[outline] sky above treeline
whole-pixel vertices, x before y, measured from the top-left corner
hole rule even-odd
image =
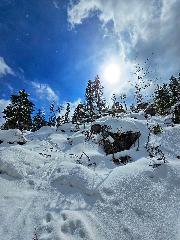
[[[92,79],[98,74],[103,83],[105,95],[108,98],[114,93],[120,94],[126,92],[130,92],[132,88],[132,83],[135,79],[134,71],[137,64],[150,68],[151,78],[155,78],[157,82],[167,81],[172,74],[177,75],[180,70],[180,46],[179,42],[180,36],[180,16],[179,12],[180,6],[180,0],[107,0],[70,0],[0,0],[0,109],[4,108],[9,102],[10,95],[17,93],[19,89],[25,89],[30,95],[37,108],[41,107],[46,108],[54,101],[58,104],[65,102],[70,102],[74,105],[84,98],[84,92],[88,80]]]

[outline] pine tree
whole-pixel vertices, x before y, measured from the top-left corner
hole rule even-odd
[[[75,124],[80,124],[84,123],[85,119],[86,121],[86,116],[85,105],[81,103],[75,108],[75,109],[72,119],[72,123]]]
[[[42,127],[47,125],[47,123],[45,119],[45,114],[41,111],[43,110],[39,109],[36,114],[33,118],[33,126],[32,131],[36,131],[40,129]]]
[[[113,101],[112,110],[112,115],[114,116],[117,114],[115,113],[120,113],[125,112],[125,111],[122,104],[120,104],[119,100],[118,102],[116,96],[114,93],[111,99]]]
[[[103,86],[102,86],[100,81],[99,76],[97,76],[94,81],[89,80],[88,83],[85,94],[86,108],[86,112],[88,119],[88,120],[92,121],[96,118],[100,117],[105,107],[105,101],[103,97]]]
[[[180,104],[177,104],[174,109],[173,114],[173,119],[172,119],[175,124],[180,124]]]
[[[28,98],[29,95],[24,91],[26,90],[20,90],[18,94],[19,95],[12,95],[11,98],[11,104],[6,107],[3,112],[4,113],[5,123],[3,126],[4,129],[14,129],[16,128],[22,130],[30,130],[32,126],[32,119],[31,115],[34,110],[34,105]]]
[[[50,106],[50,114],[48,124],[50,126],[55,126],[56,124],[56,116],[54,107],[55,107],[54,103],[53,102]]]
[[[125,93],[124,94],[120,94],[122,95],[120,96],[122,104],[124,104],[125,110],[127,111],[126,99],[127,97]]]
[[[92,81],[90,80],[89,79],[88,84],[86,88],[85,94],[86,106],[86,110],[87,116],[90,121],[93,121],[94,119],[95,112],[94,105],[94,86]]]
[[[116,107],[118,102],[117,101],[116,95],[114,94],[113,94],[111,99],[113,103],[110,111],[109,112],[109,116],[111,113],[113,117],[114,115],[114,118],[117,112],[116,109],[117,111]]]
[[[104,109],[105,105],[105,101],[103,97],[103,91],[104,87],[102,86],[98,75],[97,75],[93,84],[94,86],[94,100],[96,105],[96,109],[99,115],[100,117],[103,109]]]
[[[164,115],[168,114],[171,107],[171,94],[170,92],[167,84],[163,84],[163,86],[160,86],[158,85],[155,91],[155,94],[154,101],[156,109],[159,114]]]
[[[179,78],[177,78],[173,76],[170,78],[169,86],[171,93],[171,104],[173,105],[177,103],[179,100],[180,102],[180,75],[179,73]]]
[[[117,95],[113,94],[111,99],[113,103],[112,107],[114,105],[115,105],[117,98],[116,100],[116,96]]]
[[[61,113],[63,109],[63,106],[58,106],[58,107],[57,111],[59,116],[56,118],[56,127],[57,127],[61,126],[64,122],[64,116],[61,116]]]
[[[70,113],[70,103],[67,103],[65,116],[64,117],[64,122],[67,123],[70,121],[69,115]]]

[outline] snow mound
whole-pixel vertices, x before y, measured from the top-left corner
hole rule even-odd
[[[22,144],[26,143],[26,139],[23,135],[21,131],[17,129],[11,129],[7,130],[0,130],[0,142],[4,144],[8,144],[6,143],[10,144],[17,143]]]
[[[45,126],[36,131],[32,133],[32,132],[27,135],[26,136],[27,139],[32,140],[42,140],[46,138],[50,135],[56,131],[56,128],[47,126]]]
[[[115,168],[98,188],[103,200],[94,206],[92,210],[95,214],[97,221],[100,225],[98,233],[99,235],[97,239],[111,239],[116,240],[120,239],[124,240],[135,239],[147,240],[168,239],[179,239],[177,233],[180,217],[179,213],[180,207],[179,201],[180,197],[180,188],[179,184],[180,178],[180,174],[178,169],[180,169],[180,164],[164,164],[159,168],[153,169],[148,166],[146,158],[143,158],[138,161],[122,167]]]
[[[84,166],[79,164],[79,165],[71,163],[63,163],[54,171],[52,177],[50,181],[52,186],[60,190],[61,190],[61,186],[64,185],[74,188],[79,189],[85,193],[89,195],[92,195],[96,193],[95,189],[102,179],[103,178],[99,177],[97,173],[90,169]]]
[[[113,132],[121,131],[122,132],[132,131],[136,132],[140,130],[136,124],[136,122],[132,119],[127,117],[122,119],[121,118],[117,119],[119,118],[104,117],[104,118],[99,119],[95,122],[100,124],[102,125],[106,125],[111,127],[110,131]]]
[[[0,154],[0,170],[2,174],[5,174],[11,177],[19,179],[29,177],[27,176],[35,175],[35,172],[37,168],[43,164],[44,159],[37,153],[22,148],[18,146],[13,146],[9,148],[5,148],[1,149]]]

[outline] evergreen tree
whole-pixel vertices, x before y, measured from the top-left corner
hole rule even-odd
[[[48,124],[50,126],[55,126],[56,124],[56,116],[54,107],[55,107],[54,103],[53,102],[50,106],[50,114]]]
[[[90,80],[89,79],[88,84],[86,88],[85,94],[86,106],[86,110],[87,116],[90,121],[93,121],[95,113],[94,104],[94,86],[92,81]]]
[[[92,121],[96,118],[101,116],[103,109],[104,111],[105,105],[105,101],[103,97],[103,86],[102,86],[100,81],[99,76],[97,76],[94,81],[89,80],[88,83],[85,93],[86,109],[86,113],[89,120]]]
[[[80,124],[84,123],[84,122],[86,118],[86,113],[84,104],[80,103],[75,109],[72,119],[72,123],[75,124]]]
[[[168,84],[163,84],[163,86],[160,86],[158,85],[155,91],[155,94],[154,101],[157,112],[162,115],[168,114],[171,107],[171,94],[167,85]]]
[[[58,116],[56,119],[56,127],[58,127],[65,123],[65,117],[63,116]]]
[[[180,124],[180,104],[177,104],[174,109],[173,114],[173,119],[172,119],[175,124]]]
[[[125,112],[125,111],[122,104],[120,104],[119,100],[118,102],[116,96],[114,93],[111,99],[113,102],[112,109],[111,107],[112,111],[112,115],[114,116],[119,113]],[[120,97],[122,101],[122,97],[125,95],[122,95]],[[123,100],[125,98],[124,96]],[[125,105],[126,107],[126,104]]]
[[[70,103],[67,103],[66,112],[64,118],[64,122],[67,123],[70,121],[69,115],[70,113]]]
[[[60,115],[63,109],[63,106],[58,106],[58,107],[57,111],[59,116],[56,118],[56,127],[57,127],[61,126],[64,122],[64,116],[62,116]]]
[[[171,95],[171,105],[173,105],[177,103],[179,100],[180,102],[180,75],[179,73],[179,78],[177,78],[173,76],[170,78],[169,89],[170,87]]]
[[[33,126],[32,130],[35,131],[39,130],[40,128],[47,125],[47,123],[45,119],[45,114],[41,111],[43,110],[39,109],[36,114],[33,118]]]
[[[126,99],[127,97],[125,93],[123,95],[122,93],[120,97],[121,99],[121,103],[124,104],[125,110],[127,111]]]
[[[116,102],[117,98],[116,100],[116,96],[117,95],[113,94],[111,99],[113,103],[112,107],[113,106],[114,106]]]
[[[28,99],[29,95],[24,91],[26,90],[20,90],[18,94],[19,95],[12,95],[11,98],[11,104],[6,107],[3,112],[4,113],[5,123],[3,126],[4,129],[14,129],[16,128],[22,130],[30,130],[32,126],[32,120],[31,115],[34,110],[34,104]]]
[[[104,109],[105,105],[105,101],[103,97],[103,91],[104,87],[102,86],[98,75],[97,75],[93,84],[94,86],[94,100],[96,107],[96,109],[99,115],[101,116],[102,110]]]

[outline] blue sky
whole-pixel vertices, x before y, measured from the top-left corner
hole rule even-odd
[[[79,26],[73,30],[68,22],[67,11],[68,2],[64,1],[54,2],[50,0],[44,1],[33,0],[29,1],[22,0],[20,1],[1,1],[0,6],[0,35],[4,37],[0,37],[0,54],[8,66],[10,66],[14,74],[4,74],[0,79],[1,84],[0,93],[1,98],[9,99],[10,94],[18,91],[19,89],[24,88],[28,91],[35,102],[39,105],[47,105],[49,101],[57,100],[56,96],[50,93],[53,91],[58,96],[58,102],[68,101],[72,102],[84,97],[84,89],[89,78],[94,78],[98,72],[97,65],[102,59],[107,48],[113,51],[116,46],[109,38],[104,38],[103,34],[103,30],[99,21],[96,17],[87,20],[85,25]],[[42,85],[41,89],[38,89],[38,84]],[[50,88],[52,91],[48,91]]]
[[[174,0],[170,1],[164,0],[151,1],[143,0],[138,1],[134,0],[111,0],[107,1],[103,0],[82,0],[78,1],[48,0],[0,0],[0,7],[0,106],[5,106],[5,100],[9,100],[11,94],[16,92],[20,89],[24,88],[31,94],[31,98],[36,104],[37,108],[42,106],[46,108],[54,100],[60,103],[67,101],[76,102],[79,98],[83,99],[87,81],[99,74],[105,87],[105,93],[108,98],[114,92],[121,93],[123,90],[128,92],[131,87],[128,84],[128,80],[133,81],[131,74],[135,63],[143,64],[144,60],[154,52],[154,57],[152,60],[152,66],[158,66],[158,75],[159,79],[168,79],[172,73],[177,74],[180,69],[180,48],[179,44],[180,30],[176,26],[180,21],[178,10],[180,6],[180,0]],[[113,75],[116,71],[118,65],[117,75]],[[113,74],[112,79],[108,76]]]

